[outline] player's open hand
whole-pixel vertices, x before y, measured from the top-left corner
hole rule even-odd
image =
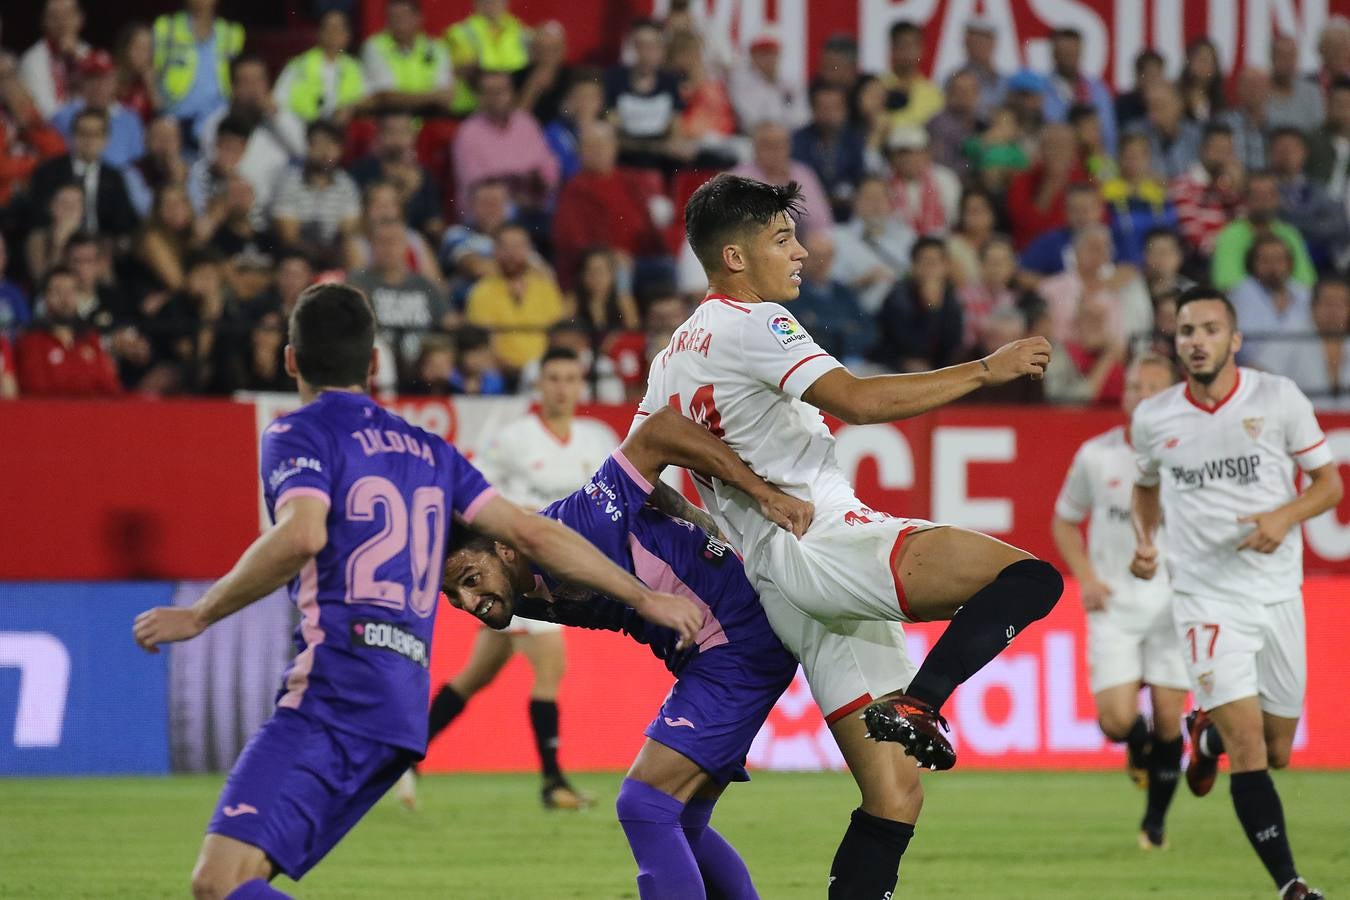
[[[1254,524],[1255,528],[1237,545],[1238,550],[1252,550],[1267,554],[1272,553],[1279,547],[1291,526],[1291,522],[1277,511],[1272,511],[1239,517],[1238,522],[1244,524]]]
[[[149,653],[159,653],[158,645],[188,640],[200,634],[205,628],[195,610],[189,607],[158,607],[145,611],[136,617],[133,628],[133,634],[136,642]]]
[[[1051,344],[1043,337],[1030,337],[1005,344],[982,360],[988,370],[987,383],[991,385],[1003,384],[1024,376],[1037,380],[1042,378],[1051,358]]]
[[[1113,593],[1112,589],[1105,583],[1094,578],[1083,581],[1080,586],[1080,594],[1084,610],[1088,612],[1102,611],[1106,608],[1108,599]]]
[[[811,525],[814,514],[814,506],[811,502],[800,500],[775,488],[771,488],[758,498],[761,513],[770,521],[799,538],[803,536]]]
[[[1150,580],[1156,575],[1158,567],[1158,552],[1156,546],[1149,544],[1137,544],[1130,566],[1130,571],[1135,577],[1145,580]]]
[[[680,637],[678,647],[683,648],[693,644],[704,623],[705,611],[686,598],[670,594],[648,591],[639,606],[634,607],[641,617],[653,624],[674,629]]]

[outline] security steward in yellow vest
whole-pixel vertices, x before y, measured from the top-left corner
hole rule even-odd
[[[429,38],[423,31],[420,8],[415,0],[390,0],[386,9],[386,30],[367,38],[361,54],[368,89],[372,92],[371,105],[376,109],[397,109],[425,115],[445,115],[449,109],[452,79],[449,56],[443,42]]]
[[[366,83],[360,64],[345,52],[351,37],[346,15],[342,11],[333,10],[324,14],[319,23],[318,45],[292,59],[283,70],[274,89],[274,99],[278,106],[289,110],[307,124],[321,117],[345,122],[361,105],[365,97]]]
[[[187,0],[184,11],[159,16],[153,23],[154,49],[153,64],[168,112],[183,122],[185,135],[195,147],[195,130],[203,120],[230,100],[230,63],[242,52],[246,33],[241,25],[215,16],[215,0]]]
[[[455,69],[456,83],[450,111],[458,116],[466,116],[476,110],[477,98],[472,86],[481,71],[518,73],[528,67],[530,31],[522,22],[507,11],[507,0],[476,0],[474,14],[446,28],[445,37]]]

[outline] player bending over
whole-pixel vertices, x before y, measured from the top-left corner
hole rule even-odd
[[[858,378],[817,345],[780,302],[797,297],[805,251],[795,235],[800,189],[720,174],[694,193],[685,210],[686,234],[709,279],[709,295],[653,361],[639,418],[670,404],[720,437],[762,478],[815,505],[813,525],[801,541],[780,532],[741,494],[715,482],[700,483],[699,492],[721,529],[744,558],[746,570],[778,635],[799,660],[863,796],[831,868],[831,897],[881,897],[891,890],[923,798],[916,772],[894,745],[881,749],[866,737],[897,742],[923,766],[948,769],[956,761],[939,711],[956,687],[997,656],[1016,634],[1051,611],[1063,588],[1055,568],[1012,546],[975,532],[876,512],[860,502],[839,463],[821,410],[851,424],[890,422],[933,410],[984,386],[1042,374],[1049,361],[1049,343],[1038,337],[1014,342],[977,361],[931,372]],[[952,620],[916,673],[906,654],[901,622]]]
[[[227,779],[191,877],[194,897],[239,900],[285,896],[267,883],[279,871],[297,880],[312,868],[425,750],[429,652],[450,513],[457,513],[486,533],[521,547],[559,576],[604,591],[691,640],[703,625],[703,612],[687,599],[654,593],[558,522],[526,513],[500,497],[452,446],[381,408],[363,392],[375,367],[373,314],[363,294],[347,285],[329,284],[306,289],[291,315],[286,364],[306,405],[265,429],[260,455],[265,498],[274,525],[251,545],[232,570],[191,607],[156,607],[136,617],[134,639],[152,653],[159,644],[191,639],[215,622],[287,584],[302,617],[296,636],[298,654],[288,671],[272,718],[252,737]]]
[[[1088,623],[1088,653],[1091,686],[1102,732],[1112,741],[1126,742],[1127,770],[1138,785],[1147,789],[1147,802],[1138,840],[1141,850],[1167,846],[1164,821],[1179,780],[1182,751],[1181,723],[1189,685],[1173,621],[1169,580],[1165,576],[1143,581],[1130,573],[1135,541],[1130,515],[1131,493],[1136,471],[1135,454],[1125,427],[1118,426],[1085,442],[1077,452],[1056,503],[1052,531],[1057,546],[1078,582]],[[1159,356],[1145,356],[1135,360],[1127,371],[1122,406],[1128,419],[1143,400],[1166,389],[1175,382],[1173,363]],[[1152,731],[1138,709],[1138,695],[1142,685],[1149,685],[1153,715]],[[1085,547],[1080,527],[1089,520],[1089,545]],[[1160,545],[1161,532],[1154,539],[1155,547]]]
[[[1287,767],[1306,688],[1306,645],[1302,594],[1302,521],[1334,507],[1342,496],[1342,480],[1309,401],[1289,378],[1237,366],[1234,358],[1243,341],[1232,305],[1221,292],[1193,287],[1178,299],[1176,349],[1187,380],[1139,404],[1130,431],[1139,463],[1132,510],[1137,543],[1131,569],[1141,579],[1156,576],[1159,554],[1153,538],[1166,517],[1175,624],[1199,708],[1188,719],[1192,749],[1186,782],[1198,797],[1211,792],[1220,754],[1229,754],[1231,796],[1241,827],[1285,900],[1323,897],[1300,878],[1291,851],[1281,801],[1267,769]],[[1291,459],[1309,477],[1309,486],[1300,496],[1291,476]]]
[[[743,765],[753,739],[796,672],[797,663],[776,638],[738,560],[728,545],[690,524],[645,505],[665,464],[681,465],[739,490],[795,535],[807,530],[812,507],[766,485],[720,442],[670,409],[647,418],[583,487],[542,512],[577,530],[612,560],[654,588],[678,591],[709,611],[695,644],[679,650],[675,631],[645,623],[626,604],[541,574],[532,556],[467,529],[455,528],[447,556],[443,586],[452,604],[501,630],[515,614],[582,627],[620,631],[651,648],[678,679],[645,733],[647,737],[620,790],[615,808],[638,865],[638,892],[642,899],[711,897],[739,900],[758,896],[738,853],[708,825],[714,804],[729,782],[749,780]]]

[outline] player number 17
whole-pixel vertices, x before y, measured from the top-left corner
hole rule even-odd
[[[1190,626],[1185,633],[1188,641],[1193,662],[1198,662],[1198,656],[1199,640],[1197,636],[1197,629],[1208,634],[1206,653],[1207,658],[1212,658],[1220,628],[1218,624],[1206,623],[1198,626]]]

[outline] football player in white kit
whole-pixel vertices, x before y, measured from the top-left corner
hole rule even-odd
[[[542,357],[537,385],[538,410],[499,430],[473,462],[505,497],[526,509],[538,510],[576,491],[617,447],[613,433],[603,425],[574,417],[584,386],[584,372],[575,351],[555,346]],[[475,694],[491,683],[515,652],[525,656],[534,671],[534,680],[529,700],[529,716],[541,765],[543,803],[548,808],[577,809],[588,806],[592,799],[569,784],[558,764],[559,715],[556,697],[566,664],[561,624],[520,617],[514,619],[505,631],[484,627],[479,631],[469,659],[461,670],[435,694],[429,713],[428,743],[449,726]],[[415,784],[411,772],[398,783],[400,801],[415,806]]]
[[[1131,496],[1136,470],[1135,453],[1125,424],[1089,439],[1077,451],[1058,497],[1051,529],[1055,542],[1078,583],[1087,618],[1090,683],[1102,732],[1112,741],[1127,743],[1127,768],[1138,786],[1147,788],[1147,803],[1138,839],[1141,850],[1166,846],[1165,818],[1178,783],[1182,753],[1181,724],[1189,683],[1172,617],[1170,585],[1163,575],[1145,581],[1130,574],[1135,542],[1131,518]],[[1122,407],[1128,419],[1142,400],[1166,389],[1175,382],[1173,363],[1160,356],[1141,356],[1127,370]],[[1139,712],[1138,695],[1143,685],[1149,686],[1153,718],[1152,730]],[[1080,526],[1087,521],[1090,538],[1086,547]],[[1161,533],[1153,540],[1161,548]]]
[[[1342,495],[1342,481],[1310,403],[1289,378],[1237,366],[1234,358],[1242,343],[1233,306],[1220,291],[1193,287],[1178,299],[1176,347],[1187,380],[1139,404],[1132,421],[1132,440],[1139,459],[1132,511],[1137,542],[1131,570],[1142,579],[1156,575],[1159,555],[1153,539],[1164,517],[1176,626],[1199,708],[1188,719],[1192,751],[1186,782],[1201,797],[1213,788],[1219,754],[1228,753],[1231,795],[1242,828],[1285,900],[1323,897],[1299,877],[1291,852],[1280,799],[1267,769],[1287,766],[1307,683],[1302,585],[1302,521],[1334,507]],[[1308,476],[1309,485],[1300,495],[1293,479],[1294,464]]]
[[[800,190],[722,174],[695,191],[685,210],[686,234],[709,279],[709,295],[653,361],[639,418],[670,404],[723,439],[761,478],[816,506],[813,524],[800,541],[763,518],[748,497],[719,483],[700,483],[700,494],[721,530],[741,554],[775,632],[798,659],[863,796],[830,869],[830,897],[889,897],[923,799],[913,759],[923,766],[948,769],[956,760],[938,711],[955,688],[991,660],[1025,627],[1048,613],[1062,592],[1062,578],[1053,567],[1016,548],[975,532],[873,511],[860,502],[834,456],[834,441],[820,411],[853,424],[881,423],[921,414],[985,386],[1042,374],[1049,361],[1049,343],[1039,337],[1015,342],[978,361],[926,373],[857,378],[819,347],[779,301],[797,297],[805,251],[794,233]],[[953,619],[917,673],[906,654],[901,622]]]

